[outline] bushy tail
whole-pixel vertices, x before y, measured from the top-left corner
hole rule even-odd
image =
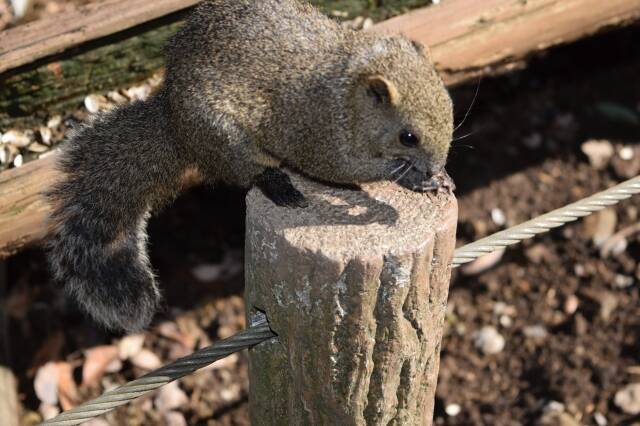
[[[148,325],[157,309],[161,299],[147,254],[145,229],[150,210],[174,196],[177,189],[180,166],[175,147],[163,127],[162,106],[158,98],[126,106],[101,116],[76,131],[63,150],[59,167],[63,177],[46,196],[53,207],[50,219],[49,261],[55,277],[86,312],[98,322],[111,329],[137,331]]]

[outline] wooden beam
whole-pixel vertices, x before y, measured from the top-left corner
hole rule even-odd
[[[103,0],[82,5],[72,12],[28,23],[0,33],[0,73],[34,61],[41,58],[61,52],[74,46],[131,28],[135,26],[184,9],[192,6],[201,0],[124,0]]]
[[[449,0],[439,5],[410,13],[374,26],[374,31],[403,32],[410,37],[432,46],[432,55],[448,84],[457,84],[478,74],[502,70],[520,62],[530,54],[562,42],[568,42],[610,26],[628,23],[640,17],[640,0],[611,0],[607,2],[595,0],[488,0],[481,2],[474,0]],[[38,160],[21,168],[0,174],[0,257],[14,253],[26,244],[39,241],[46,233],[44,222],[47,214],[47,208],[38,194],[49,185],[56,174],[51,170],[55,154],[45,160]]]
[[[374,29],[392,32],[400,32],[413,39],[419,40],[430,46],[435,63],[449,85],[463,82],[476,75],[489,74],[511,69],[536,52],[585,37],[607,28],[628,24],[640,19],[640,0],[485,0],[481,1],[467,0],[448,0],[441,4],[417,10],[378,24]]]
[[[19,402],[18,403],[17,381],[11,370],[0,364],[0,417],[4,426],[17,426],[21,423],[19,422],[21,409]]]
[[[0,259],[15,253],[24,246],[42,239],[47,234],[45,223],[49,209],[41,195],[51,184],[55,180],[56,174],[54,167],[58,153],[54,152],[47,157],[27,163],[25,166],[0,173]]]

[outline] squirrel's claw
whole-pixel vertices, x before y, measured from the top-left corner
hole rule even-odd
[[[280,193],[268,195],[265,193],[268,198],[277,205],[281,207],[296,208],[305,208],[309,206],[308,202],[302,193],[298,191],[295,187],[291,186],[290,188],[282,188]]]
[[[431,176],[425,179],[421,173],[415,169],[411,169],[407,174],[406,172],[402,179],[397,182],[402,186],[416,192],[429,192],[434,191],[448,193],[455,191],[456,187],[452,179],[444,169],[440,173]]]
[[[433,191],[442,192],[451,192],[455,191],[456,187],[455,183],[444,169],[442,172],[438,174],[433,176],[424,182],[419,185],[415,185],[413,189],[414,191],[423,192]]]
[[[295,188],[288,175],[276,168],[267,168],[264,172],[257,176],[255,180],[255,185],[261,190],[264,195],[277,205],[282,207],[297,208],[303,208],[308,207],[308,202],[302,193]]]

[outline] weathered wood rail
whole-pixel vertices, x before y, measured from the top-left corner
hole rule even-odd
[[[525,2],[518,0],[449,0],[439,5],[419,10],[375,25],[373,31],[401,32],[430,46],[433,58],[448,85],[458,84],[481,74],[491,74],[518,67],[531,54],[557,44],[569,42],[609,27],[630,23],[640,18],[640,0],[529,0]],[[99,12],[106,16],[115,15],[124,7],[133,9],[124,24],[113,24],[118,20],[110,17],[100,30],[83,32],[84,26],[93,19],[79,14],[62,26],[37,22],[31,25],[59,27],[52,36],[56,39],[55,48],[40,48],[36,50],[13,33],[20,27],[0,35],[0,65],[5,63],[5,52],[11,52],[11,61],[0,75],[0,124],[5,113],[35,114],[43,108],[56,108],[97,86],[106,90],[110,84],[121,83],[133,75],[146,75],[161,64],[159,47],[177,24],[157,20],[150,26],[141,22],[190,6],[194,1],[165,0],[160,2],[109,0]],[[28,164],[18,171],[9,171],[0,175],[0,258],[14,253],[26,245],[38,241],[46,234],[45,223],[47,209],[38,194],[54,180],[53,156],[44,161],[40,160]],[[123,54],[122,70],[119,66],[102,67],[101,57],[107,52],[99,49],[108,49],[111,55]],[[24,64],[25,50],[42,57],[34,64]],[[153,53],[142,61],[129,59],[144,51]],[[82,61],[91,59],[90,75],[83,71]],[[130,28],[113,36],[101,38],[109,31]],[[81,33],[72,38],[67,33]],[[170,20],[179,19],[174,15],[169,15]],[[28,31],[29,24],[19,31]],[[162,8],[155,10],[156,4],[161,4]]]
[[[190,7],[196,4],[201,0],[156,0],[152,1],[104,0],[79,6],[76,11],[32,22],[0,33],[0,73],[30,63],[47,56],[62,52],[80,44],[116,33]]]
[[[604,2],[597,0],[449,0],[438,6],[417,10],[381,23],[376,28],[382,30],[399,31],[414,39],[422,41],[431,47],[436,64],[448,85],[460,83],[478,75],[499,73],[524,65],[523,61],[534,53],[588,36],[607,28],[625,25],[640,19],[640,0],[612,0]]]
[[[23,167],[9,170],[0,174],[0,259],[15,253],[19,249],[35,241],[39,241],[47,235],[46,218],[49,210],[41,195],[55,178],[54,163],[58,153],[53,153],[49,156],[29,163]]]
[[[17,386],[17,382],[12,372],[7,368],[0,364],[0,417],[4,426],[19,426],[20,405],[18,401]]]

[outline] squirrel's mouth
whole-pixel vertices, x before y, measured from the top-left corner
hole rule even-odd
[[[423,168],[418,160],[407,158],[400,158],[392,161],[393,167],[390,180],[406,188],[416,192],[425,192],[436,191],[451,192],[455,190],[455,184],[443,167],[439,172],[434,174],[427,171],[428,167]]]

